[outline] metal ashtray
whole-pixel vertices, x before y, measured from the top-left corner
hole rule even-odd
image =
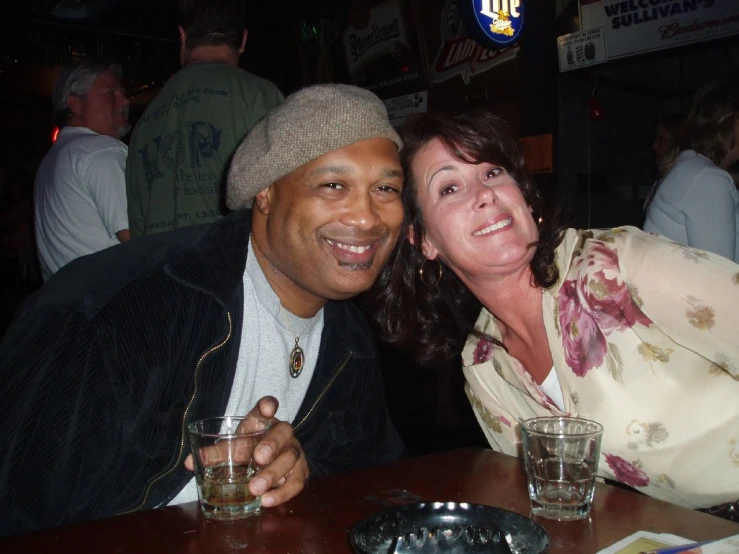
[[[417,533],[420,528],[450,535],[459,535],[459,530],[471,528],[482,529],[488,528],[493,532],[499,531],[505,535],[510,549],[514,554],[540,554],[546,551],[549,545],[549,537],[543,527],[529,518],[510,511],[483,505],[449,502],[426,502],[390,508],[373,514],[354,525],[350,534],[350,542],[353,549],[360,554],[387,554],[395,549],[395,542],[399,536]],[[453,551],[461,553],[474,551],[461,543]]]

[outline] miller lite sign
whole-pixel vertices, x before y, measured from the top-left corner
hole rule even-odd
[[[431,79],[434,84],[443,82],[459,74],[465,84],[469,84],[471,78],[482,74],[495,67],[512,60],[516,57],[520,49],[519,45],[512,45],[504,47],[490,48],[489,43],[483,43],[471,36],[468,29],[469,25],[461,20],[460,16],[463,11],[457,0],[445,0],[441,11],[440,24],[440,34],[441,42],[431,67]],[[469,0],[460,0],[465,3]]]
[[[510,46],[518,40],[523,26],[524,17],[522,0],[465,0],[463,7],[465,22],[468,32],[483,44],[493,43],[499,46]]]

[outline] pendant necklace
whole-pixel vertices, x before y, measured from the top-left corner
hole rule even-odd
[[[286,314],[285,315],[283,307],[280,303],[280,311],[289,328],[290,332],[293,336],[295,343],[290,353],[288,367],[290,375],[293,379],[299,377],[303,369],[305,361],[305,357],[303,349],[299,345],[299,336],[295,334],[290,321]]]

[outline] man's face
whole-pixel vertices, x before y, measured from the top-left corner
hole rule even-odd
[[[128,120],[129,103],[119,79],[112,71],[106,71],[96,79],[88,94],[83,97],[71,95],[68,100],[70,108],[74,114],[71,121],[73,125],[86,127],[98,133],[120,139],[131,129]]]
[[[378,138],[360,142],[329,153],[302,166],[258,194],[255,200],[253,218],[253,240],[256,253],[266,277],[286,308],[303,317],[312,315],[328,300],[346,299],[366,290],[372,285],[393,249],[403,220],[403,211],[400,194],[404,182],[396,145],[390,139]]]

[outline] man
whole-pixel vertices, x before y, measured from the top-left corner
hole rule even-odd
[[[213,221],[222,215],[226,169],[237,146],[252,127],[271,109],[284,100],[280,91],[271,83],[238,68],[239,59],[244,50],[247,34],[244,25],[244,0],[180,0],[178,11],[178,26],[180,41],[180,61],[184,67],[171,78],[148,107],[136,126],[130,142],[131,153],[126,170],[128,204],[132,238]]]
[[[254,406],[264,416],[281,419],[254,452],[258,462],[266,466],[250,484],[251,492],[262,495],[263,507],[281,504],[299,492],[309,473],[315,476],[391,460],[402,456],[404,449],[388,415],[374,341],[367,322],[349,298],[369,288],[390,254],[402,224],[400,142],[379,99],[368,91],[345,85],[323,85],[298,91],[256,126],[235,154],[229,181],[228,206],[237,211],[212,223],[139,239],[70,264],[19,310],[0,348],[0,431],[5,447],[0,462],[0,535],[196,499],[192,475],[183,465],[188,453],[184,431],[189,422],[209,416],[243,414]]]
[[[45,281],[60,268],[76,258],[99,251],[129,239],[125,185],[125,168],[127,148],[119,139],[129,131],[128,116],[129,104],[120,82],[121,70],[119,65],[90,60],[86,60],[61,71],[56,81],[52,97],[55,122],[61,129],[56,141],[41,163],[36,176],[34,189],[35,231],[42,276]]]

